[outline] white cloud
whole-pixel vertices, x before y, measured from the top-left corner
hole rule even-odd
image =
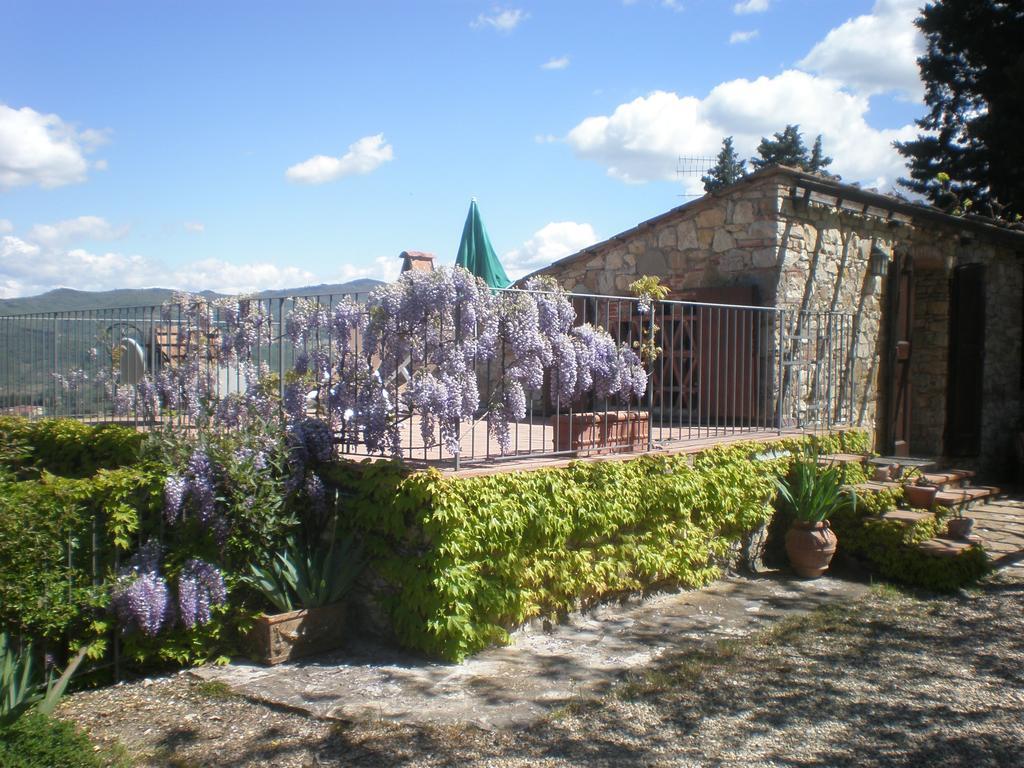
[[[538,231],[520,247],[507,252],[502,256],[502,263],[510,278],[517,279],[558,259],[576,252],[598,241],[598,237],[590,224],[566,221],[548,223]]]
[[[386,142],[382,133],[361,138],[349,146],[347,152],[341,157],[318,155],[290,167],[286,171],[287,178],[293,182],[311,184],[321,184],[348,176],[368,174],[384,163],[392,160],[394,155],[392,146]]]
[[[733,6],[733,12],[738,15],[766,12],[769,8],[769,0],[745,0],[738,2]]]
[[[552,134],[539,134],[534,136],[535,143],[539,144],[556,143],[562,141],[562,138]]]
[[[541,65],[541,68],[547,70],[561,70],[566,69],[570,63],[570,57],[566,55],[560,57],[548,59],[548,61]]]
[[[754,39],[759,35],[759,30],[751,30],[747,31],[736,31],[731,34],[729,38],[729,43],[731,44],[744,43]]]
[[[391,282],[398,278],[402,264],[402,260],[396,256],[380,256],[375,258],[373,264],[366,266],[356,266],[348,264],[342,266],[340,270],[328,281],[333,283],[350,281],[361,278],[371,278]]]
[[[732,135],[739,154],[753,156],[760,138],[782,129],[786,124],[797,123],[808,140],[822,133],[825,151],[836,159],[829,170],[841,175],[848,181],[858,181],[882,188],[889,186],[905,171],[903,161],[890,144],[895,140],[905,140],[917,134],[912,124],[894,129],[875,130],[867,122],[868,96],[845,92],[839,82],[790,69],[774,77],[762,77],[755,80],[738,79],[718,85],[703,99],[658,91],[619,106],[611,115],[588,117],[571,130],[566,140],[578,155],[604,164],[610,175],[628,183],[674,179],[678,156],[714,156],[719,150],[723,136]],[[698,177],[683,179],[688,192],[703,192]]]
[[[845,85],[864,93],[871,94],[894,91],[914,101],[922,101],[923,89],[916,60],[924,51],[924,38],[913,23],[919,12],[920,0],[877,0],[870,13],[856,17],[831,30],[798,64],[803,69],[842,81]]]
[[[79,131],[54,114],[42,114],[28,107],[16,109],[0,103],[0,189],[36,184],[46,189],[86,181],[89,164],[85,156],[106,140],[105,132],[90,130]]]
[[[72,242],[89,241],[106,241],[120,239],[130,231],[128,225],[114,226],[101,217],[93,216],[81,216],[52,224],[36,225],[31,228],[27,236],[29,240],[51,248],[58,247]]]
[[[12,232],[14,228],[13,224],[10,220],[4,219],[0,219],[0,234],[6,234]]]
[[[502,32],[510,32],[529,17],[528,13],[520,9],[503,9],[495,7],[491,14],[481,13],[470,25],[475,28],[489,27]]]
[[[205,224],[201,222],[187,221],[182,224],[183,229],[188,232],[198,234],[205,232]]]

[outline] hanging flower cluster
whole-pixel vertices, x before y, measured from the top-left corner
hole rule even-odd
[[[202,560],[193,558],[186,562],[179,575],[177,601],[173,600],[167,582],[161,574],[160,563],[164,550],[158,542],[151,540],[139,548],[119,574],[112,596],[112,607],[124,631],[138,631],[151,637],[173,627],[179,619],[187,630],[211,620],[211,607],[226,603],[227,591],[222,574],[215,566]]]
[[[204,624],[210,621],[212,607],[226,602],[227,592],[223,577],[219,569],[213,565],[197,558],[192,558],[185,563],[178,578],[178,614],[184,627],[189,630],[198,624]]]
[[[175,611],[166,582],[160,572],[160,560],[163,554],[161,546],[156,541],[151,541],[139,548],[119,575],[112,598],[112,606],[122,626],[126,631],[137,630],[148,636],[155,636],[164,628],[173,625],[175,621]]]
[[[432,443],[435,430],[439,431],[441,442],[451,455],[460,453],[459,430],[463,421],[473,417],[480,403],[475,364],[493,356],[498,324],[493,295],[486,285],[464,269],[442,269],[429,272],[407,272],[397,281],[372,292],[369,299],[365,336],[368,349],[380,350],[381,362],[378,372],[383,382],[391,381],[408,367],[415,371],[402,394],[404,404],[420,415],[422,436],[426,445]]]
[[[646,390],[647,376],[638,356],[624,344],[618,343],[601,327],[587,324],[574,328],[575,312],[565,291],[551,278],[539,277],[527,281],[524,292],[506,292],[500,299],[499,339],[504,345],[504,373],[492,399],[488,423],[503,454],[511,450],[510,422],[523,419],[526,414],[528,398],[541,393],[545,369],[550,372],[550,399],[561,407],[579,404],[589,392],[599,398],[626,401],[631,397],[641,397]]]
[[[193,451],[182,474],[172,474],[164,482],[164,514],[166,521],[170,524],[178,523],[191,513],[203,527],[212,531],[219,543],[223,545],[229,531],[229,523],[219,508],[217,497],[220,473],[205,449],[201,446]]]
[[[640,357],[597,325],[576,326],[576,314],[567,294],[550,278],[531,278],[524,291],[493,291],[464,269],[441,269],[430,272],[409,271],[395,282],[372,291],[365,306],[346,297],[330,306],[312,298],[297,298],[283,321],[282,337],[273,339],[273,319],[267,303],[256,299],[226,299],[209,302],[201,297],[177,295],[164,310],[166,319],[180,324],[179,341],[186,351],[179,361],[129,389],[112,383],[111,395],[123,407],[155,416],[164,408],[187,415],[197,425],[234,430],[283,418],[283,427],[300,433],[313,415],[337,441],[345,446],[361,443],[371,452],[401,456],[400,420],[408,414],[417,415],[425,446],[440,443],[449,454],[458,455],[461,425],[486,407],[489,427],[505,453],[510,449],[509,423],[525,418],[530,399],[541,395],[547,375],[547,396],[561,408],[580,405],[589,397],[621,401],[643,396],[647,379]],[[169,499],[188,499],[201,520],[210,518],[198,466],[168,483]],[[281,381],[268,386],[272,374],[260,352],[282,342],[291,347],[294,362]],[[218,398],[213,362],[235,364],[244,387]],[[478,373],[487,361],[499,372],[490,378],[491,401],[481,404]],[[307,482],[293,471],[295,488]],[[653,287],[646,295],[659,298]]]

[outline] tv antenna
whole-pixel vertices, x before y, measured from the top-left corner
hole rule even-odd
[[[678,156],[676,172],[677,177],[702,177],[717,163],[717,158],[713,157],[697,156]],[[681,194],[682,197],[700,197],[702,194]]]

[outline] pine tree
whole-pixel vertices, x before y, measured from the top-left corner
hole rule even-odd
[[[824,168],[832,163],[833,158],[824,155],[822,145],[822,138],[820,134],[816,138],[813,146],[810,158],[805,170],[814,173],[820,173],[824,171]]]
[[[811,161],[799,130],[799,125],[787,125],[782,133],[776,132],[773,139],[762,138],[757,150],[760,158],[754,158],[750,161],[756,170],[775,165],[783,165],[802,169],[806,169]]]
[[[897,150],[909,160],[910,179],[900,179],[901,184],[947,210],[973,210],[1010,220],[1024,215],[1024,142],[1021,137],[1024,118],[1024,4],[1019,0],[939,0],[926,4],[916,23],[927,39],[927,51],[918,61],[926,88],[924,96],[930,112],[916,123],[924,132],[914,140],[896,144]]]
[[[701,179],[704,184],[705,192],[711,192],[734,183],[747,174],[746,161],[739,159],[733,146],[733,136],[723,138],[722,148],[717,157],[717,161]]]

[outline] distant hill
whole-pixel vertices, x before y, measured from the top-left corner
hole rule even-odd
[[[0,316],[92,309],[105,309],[159,305],[171,298],[174,290],[161,288],[135,289],[120,289],[98,292],[82,291],[65,288],[60,288],[35,296],[0,300]],[[360,279],[340,284],[326,284],[274,291],[264,291],[254,295],[262,298],[357,293],[365,293],[382,284],[380,280]],[[224,295],[206,291],[202,295],[213,298]]]

